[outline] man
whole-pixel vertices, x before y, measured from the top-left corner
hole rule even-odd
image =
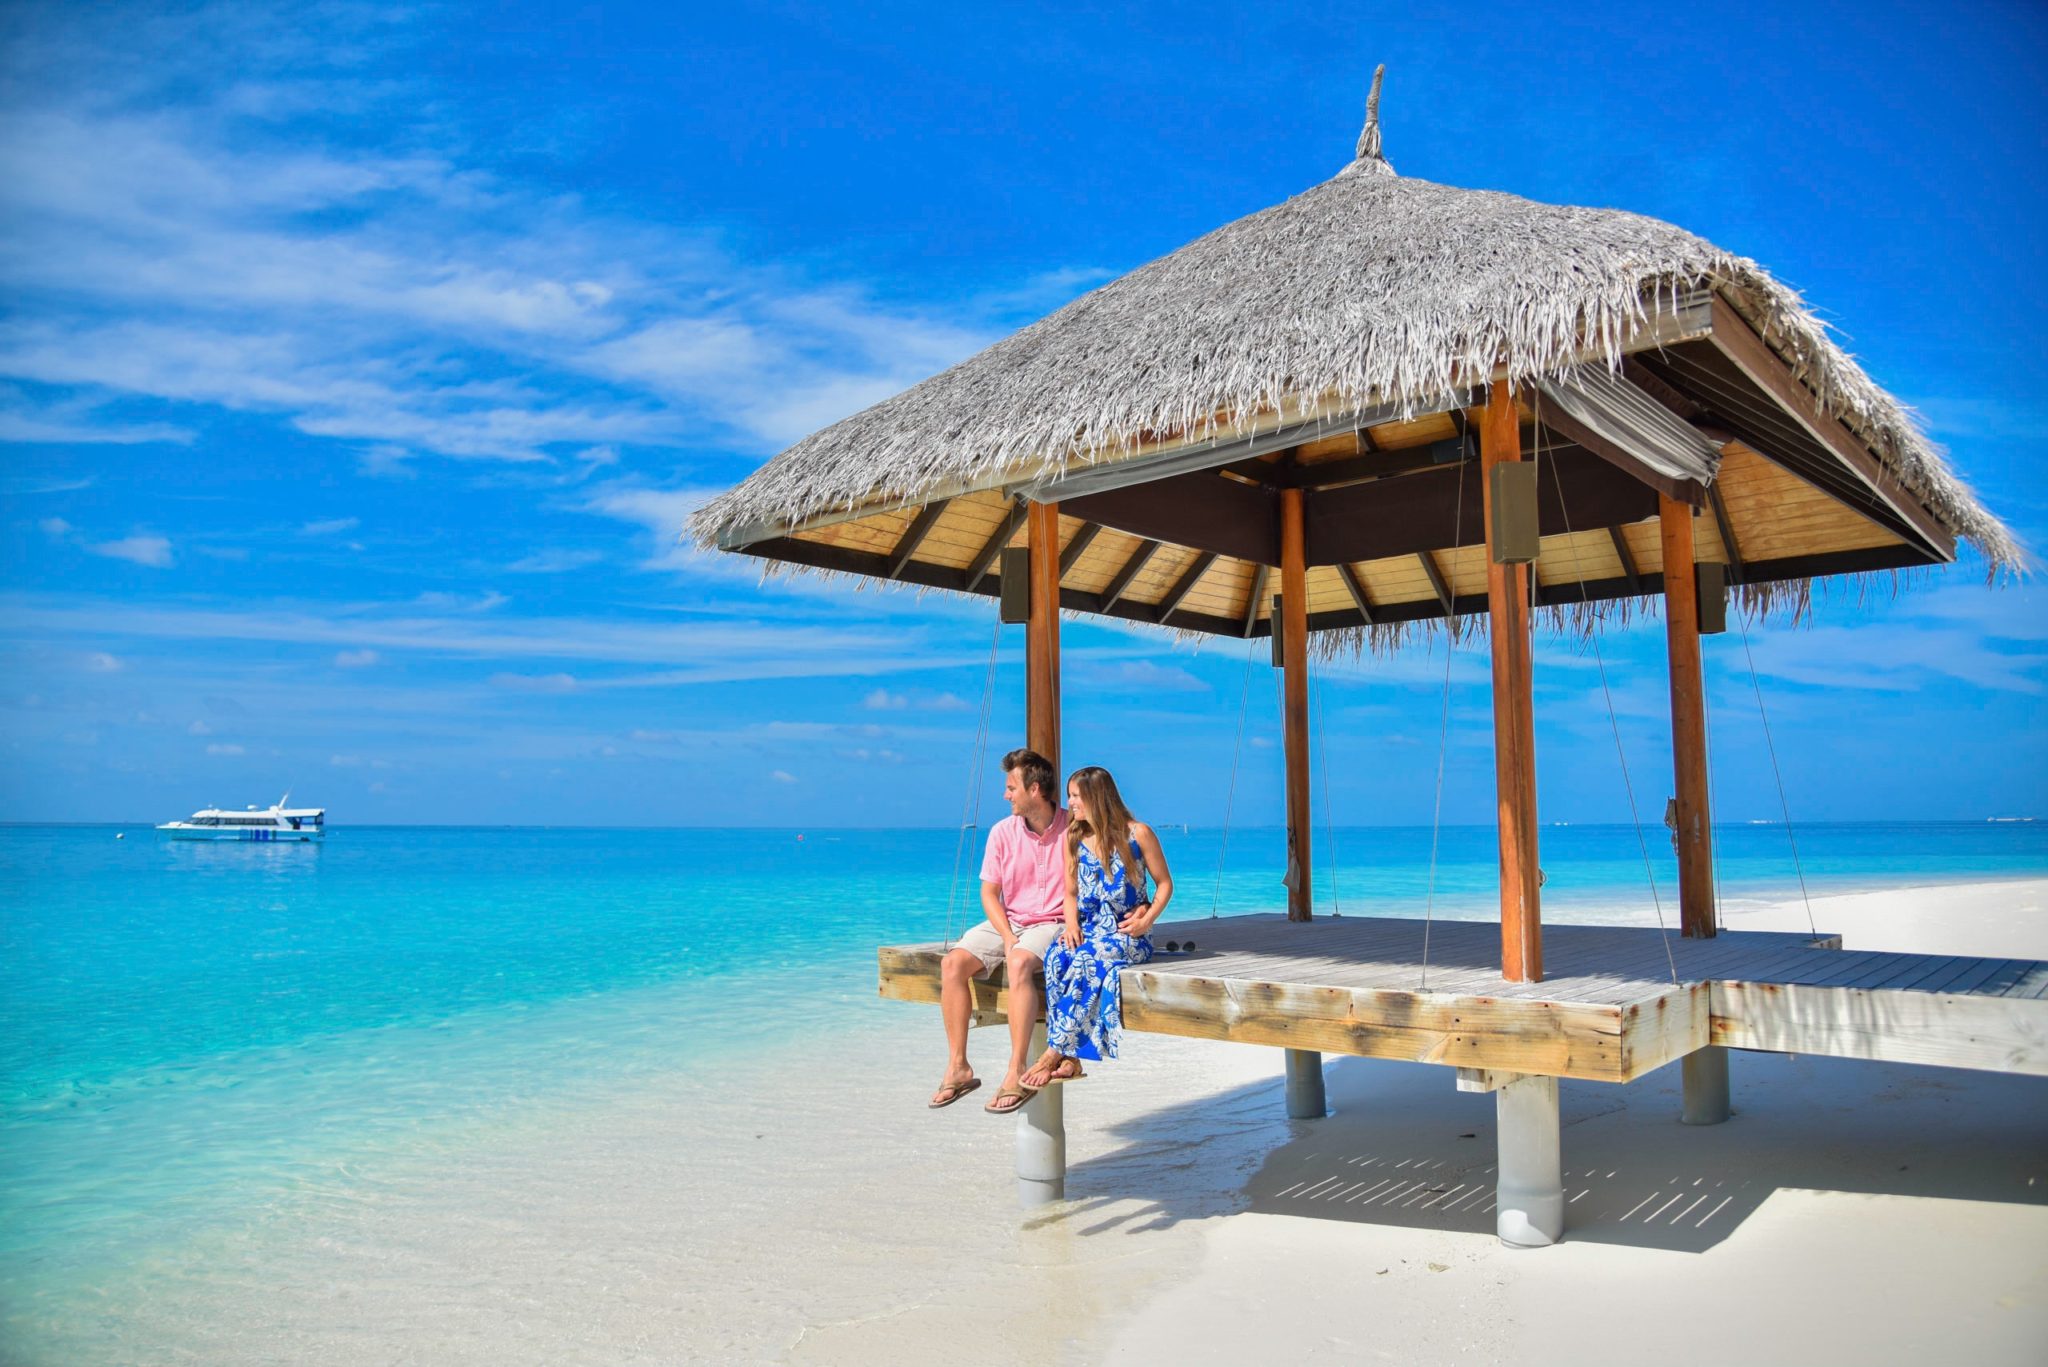
[[[946,1107],[980,1085],[967,1059],[966,1046],[972,1011],[972,982],[1003,964],[1010,993],[1011,1058],[1000,1090],[984,1110],[1000,1115],[1013,1112],[1032,1096],[1019,1082],[1041,1006],[1036,981],[1045,954],[1064,922],[1066,834],[1070,818],[1059,805],[1057,780],[1050,762],[1030,749],[1015,749],[1003,758],[1004,794],[1013,814],[991,828],[981,872],[981,900],[986,922],[970,929],[942,961],[941,1011],[949,1048],[948,1072],[929,1106]]]

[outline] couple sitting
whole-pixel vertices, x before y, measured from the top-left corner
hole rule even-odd
[[[1057,804],[1054,772],[1049,762],[1030,749],[1017,749],[1004,757],[1005,797],[1014,813],[991,829],[981,873],[981,899],[987,922],[971,929],[943,959],[941,1009],[949,1045],[949,1067],[930,1107],[946,1107],[980,1085],[967,1060],[966,1045],[972,1009],[971,982],[1003,964],[1009,989],[1010,1062],[999,1092],[984,1109],[997,1115],[1014,1112],[1045,1086],[1082,1077],[1080,1059],[1115,1058],[1121,1033],[1120,969],[1152,958],[1148,932],[1171,900],[1172,879],[1155,832],[1131,818],[1108,771],[1093,766],[1080,769],[1067,781],[1067,811]],[[1031,982],[1043,965],[1048,1048],[1027,1070],[1025,1062],[1038,1013]],[[1144,891],[1148,872],[1154,889],[1149,899]]]

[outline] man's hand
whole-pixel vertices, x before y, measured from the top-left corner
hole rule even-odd
[[[1119,919],[1118,929],[1127,936],[1136,937],[1146,934],[1156,919],[1151,902],[1141,902],[1131,911]]]

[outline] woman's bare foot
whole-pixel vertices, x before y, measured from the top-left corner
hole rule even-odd
[[[1064,1055],[1049,1047],[1020,1079],[1022,1086],[1036,1090],[1044,1088],[1068,1060]]]

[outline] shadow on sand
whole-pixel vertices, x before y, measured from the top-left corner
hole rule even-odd
[[[1903,1065],[1737,1053],[1730,1058],[1736,1116],[1724,1125],[1681,1126],[1677,1064],[1627,1086],[1566,1082],[1561,1086],[1567,1239],[1699,1253],[1725,1239],[1779,1189],[2048,1205],[2048,1079]],[[1450,1069],[1347,1057],[1325,1069],[1331,1115],[1320,1121],[1274,1121],[1282,1104],[1275,1051],[1275,1081],[1148,1113],[1116,1127],[1125,1146],[1070,1168],[1066,1202],[1041,1218],[1090,1235],[1114,1226],[1148,1227],[1242,1211],[1385,1226],[1486,1234],[1494,1232],[1495,1098],[1455,1091]],[[1174,1165],[1169,1155],[1191,1135],[1215,1136],[1287,1135],[1237,1191],[1183,1178],[1214,1174],[1214,1164]],[[1097,1221],[1090,1212],[1134,1198],[1151,1203],[1139,1211]],[[1069,1106],[1086,1105],[1089,1083],[1068,1087]]]

